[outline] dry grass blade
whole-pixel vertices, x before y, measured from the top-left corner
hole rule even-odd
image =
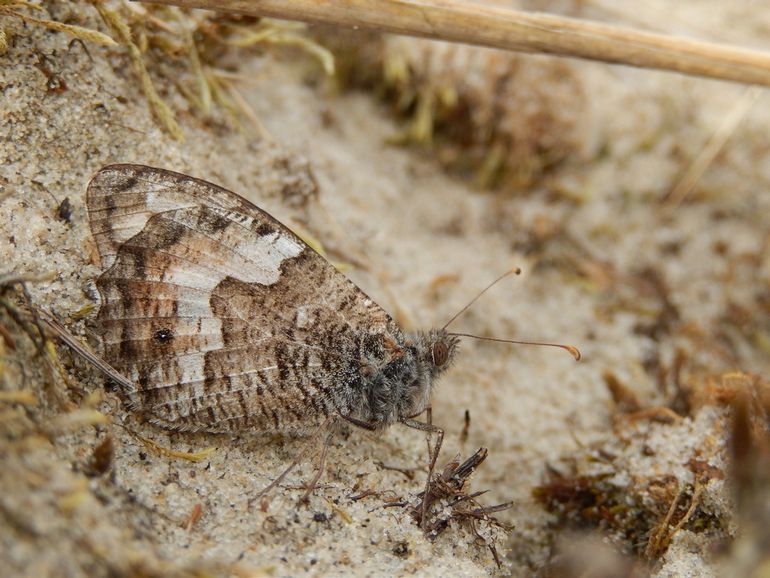
[[[146,448],[157,455],[168,458],[179,459],[195,463],[199,462],[207,458],[216,448],[210,447],[194,452],[188,452],[167,448],[152,440],[142,436],[123,425],[123,429],[132,437],[139,442]]]
[[[226,43],[239,47],[248,47],[260,44],[269,44],[295,46],[300,48],[316,58],[327,75],[333,75],[335,71],[334,57],[330,51],[302,34],[302,29],[297,30],[292,27],[288,27],[286,23],[274,22],[270,21],[264,28],[255,29],[243,28]]]
[[[280,0],[153,0],[158,3],[244,14],[367,29],[532,53],[545,53],[648,68],[669,70],[683,73],[755,84],[770,85],[770,55],[763,52],[645,32],[627,28],[545,14],[519,11],[454,0],[361,0],[357,3],[309,0],[295,0],[291,2]]]
[[[63,32],[79,39],[103,45],[113,46],[117,44],[110,36],[95,30],[75,25],[67,24],[51,20],[37,18],[18,11],[21,8],[40,10],[39,6],[26,2],[12,2],[10,3],[0,2],[0,14],[16,17],[32,24],[39,25],[54,31]],[[0,54],[6,49],[7,42],[5,32],[0,37]]]
[[[679,207],[723,148],[741,122],[762,93],[761,89],[757,87],[750,87],[743,93],[734,106],[723,119],[722,123],[712,135],[701,151],[691,164],[682,178],[663,200],[662,207],[664,212],[673,211]]]
[[[33,406],[37,404],[38,400],[35,394],[29,391],[0,391],[0,403],[15,404],[19,404],[29,406]]]
[[[166,131],[175,139],[180,141],[184,140],[182,131],[175,119],[172,111],[161,98],[157,91],[147,70],[141,50],[133,40],[130,28],[117,12],[108,9],[99,1],[91,0],[95,7],[104,21],[121,44],[125,46],[134,69],[141,82],[142,89],[155,116]]]

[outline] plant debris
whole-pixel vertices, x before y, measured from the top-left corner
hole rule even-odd
[[[488,449],[481,448],[461,464],[459,453],[453,460],[446,464],[442,471],[434,474],[428,486],[428,495],[426,500],[424,491],[417,494],[412,500],[388,502],[384,507],[404,507],[417,524],[424,530],[426,536],[433,541],[447,529],[452,522],[468,525],[479,540],[486,544],[499,568],[501,564],[494,538],[484,537],[478,532],[477,523],[492,529],[496,528],[509,533],[513,528],[499,520],[493,515],[513,507],[513,502],[506,502],[492,506],[483,506],[476,500],[488,491],[468,492],[467,485],[471,476],[488,456]],[[424,504],[427,518],[423,520]]]
[[[22,10],[38,11],[43,10],[39,5],[22,0],[0,0],[0,15],[15,17],[32,24],[37,25],[56,31],[63,32],[81,40],[103,45],[112,46],[117,44],[111,37],[98,31],[75,25],[67,24],[43,18],[38,18],[28,14]],[[0,55],[7,50],[7,32],[0,28]]]
[[[304,25],[267,19],[231,15],[207,11],[193,11],[170,7],[145,6],[120,2],[116,9],[109,9],[102,2],[91,0],[112,33],[126,49],[134,72],[139,79],[145,96],[156,119],[164,130],[177,140],[183,140],[183,133],[176,119],[176,115],[159,94],[152,76],[158,75],[171,81],[183,96],[204,119],[211,119],[216,103],[240,129],[239,117],[243,116],[255,125],[259,137],[267,136],[264,128],[234,87],[233,81],[241,79],[233,69],[242,52],[264,46],[295,47],[317,59],[326,75],[334,75],[334,59],[330,51],[311,39],[305,32]],[[224,65],[231,70],[222,70]]]

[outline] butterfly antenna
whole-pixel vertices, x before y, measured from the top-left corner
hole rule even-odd
[[[580,360],[582,356],[580,350],[574,346],[563,344],[515,340],[478,336],[472,334],[458,333],[448,333],[451,335],[459,337],[466,337],[480,340],[484,340],[505,343],[528,345],[552,347],[555,347],[563,349],[569,352],[577,362]]]
[[[510,275],[513,274],[519,275],[521,272],[521,268],[516,267],[501,275],[481,291],[467,304],[454,315],[441,329],[445,329],[467,310],[485,293],[495,285]]]

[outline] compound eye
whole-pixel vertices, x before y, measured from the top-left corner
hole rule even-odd
[[[432,349],[432,353],[433,361],[434,365],[438,367],[443,366],[447,362],[449,353],[446,344],[442,342],[438,342],[433,345]]]

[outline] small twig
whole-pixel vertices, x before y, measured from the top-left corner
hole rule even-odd
[[[460,444],[464,444],[467,440],[469,435],[469,430],[471,423],[471,419],[470,412],[467,408],[464,413],[464,423],[463,428],[460,435]]]
[[[480,535],[476,528],[474,521],[470,519],[470,525],[473,532],[477,539],[481,541],[486,544],[492,554],[497,567],[500,569],[501,567],[501,562],[494,543],[488,543],[484,537]]]
[[[380,31],[484,46],[522,52],[551,54],[647,68],[669,70],[688,74],[755,84],[770,85],[770,53],[693,40],[549,14],[519,11],[457,0],[360,0],[353,2],[324,0],[154,0],[154,3],[206,9]]]
[[[489,490],[481,490],[470,494],[462,495],[457,498],[453,501],[448,504],[451,508],[458,504],[465,501],[474,500],[476,498],[489,492]]]
[[[446,525],[448,518],[439,516],[429,527],[426,519],[432,505],[442,500],[447,500],[447,504],[451,512],[449,516],[456,519],[475,518],[498,523],[486,515],[510,508],[513,503],[506,503],[488,507],[480,506],[474,499],[488,492],[486,490],[472,493],[465,493],[465,485],[469,478],[482,462],[486,459],[488,452],[485,448],[480,448],[477,452],[460,465],[458,457],[449,463],[440,474],[434,475],[427,491],[421,492],[415,496],[415,501],[410,505],[413,517],[419,520],[426,533],[434,533],[434,538]],[[475,508],[466,510],[456,507],[462,503],[471,503]],[[427,501],[428,509],[423,508]]]
[[[685,493],[684,488],[680,491],[673,501],[663,522],[650,537],[648,545],[645,552],[648,558],[655,558],[663,554],[668,548],[673,538],[684,526],[691,518],[700,502],[704,486],[696,480],[688,509],[684,515],[673,528],[669,529],[669,525],[680,500]]]
[[[458,481],[462,484],[486,458],[488,454],[488,450],[485,448],[480,448],[476,453],[460,465],[455,471],[452,477],[452,480]]]
[[[414,479],[415,472],[424,469],[421,467],[404,468],[396,466],[389,466],[385,464],[381,461],[376,461],[374,464],[384,470],[391,471],[395,471],[400,473],[404,475],[407,479],[412,480]]]
[[[383,509],[395,507],[405,507],[409,505],[409,503],[405,501],[396,501],[392,502],[388,502],[368,511],[370,512],[374,511],[378,509]]]
[[[696,481],[690,505],[687,511],[680,521],[676,525],[669,534],[668,541],[680,530],[682,529],[692,516],[700,502],[700,498],[704,488],[703,484]]]
[[[654,407],[645,408],[636,412],[630,413],[624,416],[628,421],[633,422],[645,420],[668,424],[681,422],[684,418],[673,410],[664,406],[656,406]]]
[[[349,497],[353,501],[359,501],[365,498],[379,495],[380,493],[379,491],[369,488],[358,494]]]
[[[495,513],[509,509],[513,506],[514,502],[510,501],[492,506],[485,507],[481,507],[471,510],[463,510],[456,515],[466,517],[473,517],[483,519],[489,514]]]
[[[668,527],[680,500],[684,494],[684,488],[682,488],[674,498],[663,520],[657,528],[651,533],[645,553],[648,558],[653,558],[660,552],[668,534]]]
[[[188,533],[192,531],[194,525],[199,521],[202,516],[203,512],[202,506],[200,503],[196,503],[193,508],[188,518],[183,525],[183,527]]]
[[[331,489],[335,487],[332,483],[325,483],[321,484],[317,483],[311,485],[311,482],[302,482],[304,483],[290,484],[285,484],[281,485],[281,488],[286,490],[297,491],[301,490],[307,493],[308,489],[312,491],[318,489]],[[299,504],[303,501],[301,500],[297,503]]]

